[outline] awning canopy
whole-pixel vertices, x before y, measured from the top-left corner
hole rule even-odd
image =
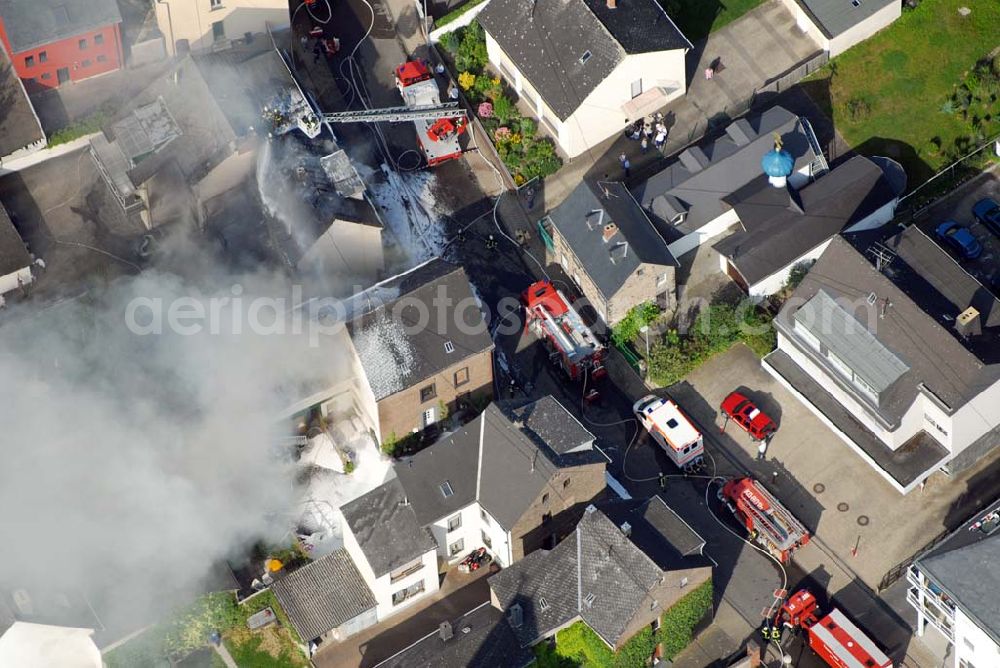
[[[665,106],[667,97],[671,89],[661,86],[656,86],[644,92],[622,105],[622,109],[628,119],[633,120],[646,116]]]

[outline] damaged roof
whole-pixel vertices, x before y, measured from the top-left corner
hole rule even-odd
[[[599,186],[582,182],[563,202],[549,213],[548,218],[570,248],[605,299],[612,299],[641,264],[648,264],[675,267],[679,264],[668,249],[667,244],[627,188],[619,182],[602,182]]]
[[[39,121],[22,83],[5,49],[0,46],[0,158],[10,155],[21,149],[38,142],[44,142],[45,138]]]
[[[693,48],[655,0],[619,0],[615,9],[608,8],[605,0],[493,0],[476,18],[551,109],[562,120],[566,120],[611,72],[630,54]]]
[[[494,349],[485,321],[464,269],[438,257],[399,275],[386,280],[346,300],[347,327],[377,401],[408,388],[472,356]],[[462,306],[460,310],[449,309],[443,314],[439,296],[445,297],[452,306]],[[426,325],[417,326],[426,317]]]

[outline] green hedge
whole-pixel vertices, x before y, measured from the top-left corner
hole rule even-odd
[[[652,347],[647,361],[650,379],[662,386],[667,386],[679,381],[714,355],[729,349],[734,344],[741,341],[761,357],[772,351],[776,344],[776,335],[769,315],[745,301],[740,304],[716,303],[700,312],[689,331],[682,335],[675,330],[669,331]]]
[[[655,634],[648,626],[631,638],[615,653],[585,622],[579,621],[557,633],[554,647],[545,641],[534,648],[538,668],[643,668],[647,666],[657,644],[662,644],[665,658],[672,660],[692,642],[694,630],[698,624],[713,607],[713,587],[710,579],[684,596],[662,615],[660,628]]]
[[[663,648],[664,657],[671,661],[692,642],[694,630],[698,624],[713,607],[713,583],[710,579],[686,595],[664,613],[661,619],[661,626],[657,633],[657,639]]]
[[[612,328],[611,337],[614,342],[620,346],[630,343],[637,338],[642,327],[651,324],[660,314],[660,308],[653,302],[645,302],[630,309],[623,319]]]
[[[486,0],[470,0],[470,1],[454,9],[443,16],[441,18],[434,21],[434,27],[437,28],[450,24],[463,15],[472,9],[486,2]]]

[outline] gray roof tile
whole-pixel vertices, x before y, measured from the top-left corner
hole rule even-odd
[[[738,120],[741,135],[752,135],[752,141],[734,140],[731,132],[695,148],[709,160],[701,169],[692,170],[684,163],[695,164],[694,158],[681,156],[679,160],[634,188],[636,197],[643,208],[654,215],[653,223],[665,226],[664,232],[672,231],[671,219],[677,207],[675,201],[681,202],[688,212],[685,220],[675,228],[683,234],[692,232],[718,217],[731,207],[724,199],[761,175],[761,159],[773,146],[775,133],[781,136],[784,149],[794,157],[796,170],[811,163],[816,156],[802,123],[795,115],[781,107],[772,107],[758,116]]]
[[[897,2],[897,0],[863,0],[856,6],[849,0],[796,0],[827,37],[835,37],[858,25],[887,6]]]
[[[116,0],[9,0],[4,0],[0,5],[0,13],[14,54],[110,25],[120,23],[122,19]]]
[[[380,577],[418,558],[425,553],[436,549],[436,543],[430,532],[419,523],[413,509],[398,479],[395,478],[341,507],[341,512],[376,577]]]
[[[599,187],[582,182],[561,204],[550,212],[549,219],[577,257],[581,265],[606,299],[612,298],[642,263],[664,266],[677,267],[677,261],[669,252],[666,242],[624,185],[620,183],[604,183]],[[612,222],[618,227],[617,233],[606,242],[603,233],[604,226]],[[621,241],[628,245],[626,249],[620,246]],[[605,187],[609,196],[602,197]]]
[[[318,637],[376,606],[374,597],[345,549],[340,549],[291,573],[274,584],[272,588],[277,599],[301,638],[307,641]]]
[[[620,0],[617,10],[608,10],[605,0],[493,0],[477,19],[561,120],[567,119],[628,54],[665,50],[690,48],[690,44],[654,0]],[[583,61],[584,52],[592,54]]]
[[[8,155],[45,138],[31,103],[5,49],[0,46],[0,158]]]
[[[4,207],[0,204],[0,276],[4,276],[22,269],[31,265],[31,259],[24,242],[11,220]]]

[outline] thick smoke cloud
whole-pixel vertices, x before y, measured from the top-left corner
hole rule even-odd
[[[311,346],[308,334],[256,335],[243,319],[242,334],[232,332],[233,284],[241,285],[244,311],[255,295],[285,296],[283,282],[261,277],[242,277],[223,284],[217,293],[203,291],[173,275],[151,272],[111,286],[99,294],[45,308],[5,314],[0,329],[0,535],[4,564],[0,586],[31,586],[36,583],[85,591],[104,603],[100,613],[128,620],[151,618],[194,593],[212,563],[260,537],[285,538],[299,511],[291,464],[275,456],[275,444],[288,426],[275,420],[301,386],[315,385],[345,372],[344,351],[331,348],[329,339]],[[137,336],[126,327],[126,307],[136,298],[168,308],[175,299],[192,296],[205,305],[212,296],[225,298],[219,332],[184,336],[165,328],[161,335]]]

